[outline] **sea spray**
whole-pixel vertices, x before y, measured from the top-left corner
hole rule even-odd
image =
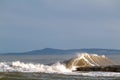
[[[42,64],[40,63],[35,63],[37,64],[33,63],[27,63],[19,61],[4,62],[0,62],[0,72],[29,72],[27,73],[31,72],[44,73],[53,73],[60,74],[71,75],[75,75],[90,76],[108,76],[112,77],[110,76],[116,77],[120,77],[120,73],[119,72],[115,73],[117,72],[92,72],[94,71],[85,72],[79,71],[81,72],[73,72],[73,69],[68,68],[66,65],[69,61],[73,62],[70,60],[76,59],[76,61],[74,61],[72,65],[75,69],[76,67],[77,61],[78,63],[80,59],[82,59],[86,60],[84,61],[93,65],[98,65],[98,61],[100,60],[104,62],[105,61],[101,60],[101,57],[106,60],[108,58],[105,56],[100,56],[96,54],[90,54],[90,55],[87,53],[83,53],[85,54],[80,54],[75,57],[74,57],[71,59],[62,63],[59,62],[59,61],[56,63],[49,65]],[[98,60],[96,59],[99,58]],[[94,58],[95,56],[95,60]],[[100,63],[102,63],[101,61]]]
[[[117,64],[105,56],[101,55],[103,56],[100,56],[96,54],[95,54],[81,53],[83,54],[78,54],[77,56],[72,58],[66,62],[66,67],[72,70],[74,70],[79,67],[86,67],[99,66],[104,66],[117,65]]]
[[[0,65],[0,71],[3,72],[36,72],[51,73],[62,73],[71,72],[71,70],[67,69],[65,65],[60,63],[61,62],[54,63],[56,64],[48,65],[40,64],[26,63],[18,61],[15,61],[11,62],[1,62]]]

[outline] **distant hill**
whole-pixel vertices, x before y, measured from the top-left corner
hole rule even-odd
[[[107,55],[110,54],[120,54],[120,50],[110,49],[70,49],[66,50],[60,49],[46,48],[39,50],[34,50],[26,52],[20,53],[4,53],[4,55],[15,55],[13,54],[18,55],[41,55],[54,54],[69,54],[82,53],[87,52],[85,53],[90,53],[103,54]]]

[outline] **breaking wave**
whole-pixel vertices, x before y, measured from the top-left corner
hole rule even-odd
[[[13,61],[15,62],[1,62],[0,65],[0,71],[3,72],[37,72],[52,73],[62,73],[71,72],[71,70],[67,69],[64,64],[62,64],[58,62],[54,64],[50,65],[39,64],[27,63],[22,62],[18,61]]]
[[[117,65],[117,64],[108,58],[104,55],[98,56],[100,55],[94,54],[82,53],[84,54],[79,54],[75,57],[67,61],[66,62],[66,67],[70,69],[74,70],[78,67],[85,67],[98,66],[104,66]]]
[[[70,75],[76,75],[91,76],[112,76],[116,77],[114,76],[120,77],[120,73],[112,72],[91,72],[93,71],[87,72],[73,72],[73,70],[79,66],[79,67],[83,66],[81,67],[85,66],[83,67],[88,66],[95,66],[106,65],[107,62],[107,65],[114,64],[113,62],[106,57],[104,56],[99,56],[95,54],[90,55],[86,53],[82,54],[80,54],[73,58],[69,60],[64,63],[57,62],[57,63],[50,65],[38,64],[30,63],[26,63],[18,61],[8,62],[0,62],[0,72],[34,72],[49,73],[54,73]],[[102,64],[101,62],[102,60]]]

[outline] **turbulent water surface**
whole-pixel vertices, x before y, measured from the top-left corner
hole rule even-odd
[[[74,80],[78,79],[77,80],[81,79],[84,80],[114,80],[119,80],[120,78],[120,73],[118,72],[96,72],[92,71],[86,72],[79,71],[81,72],[73,72],[71,69],[67,68],[64,62],[65,61],[70,59],[76,55],[1,55],[0,58],[0,80],[6,80],[4,79],[11,80],[24,80],[22,79],[29,80],[31,79],[36,80],[58,80]],[[119,59],[120,55],[108,55],[109,58],[119,63]],[[103,57],[105,57],[104,55]]]

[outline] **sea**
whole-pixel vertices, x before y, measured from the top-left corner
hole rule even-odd
[[[78,54],[77,52],[77,54],[73,54],[55,55],[56,54],[52,55],[0,55],[0,80],[120,80],[120,72],[110,72],[92,71],[73,71],[67,68],[66,67],[64,62],[72,58]],[[111,55],[106,55],[107,57],[116,62],[119,64],[120,62],[120,54],[114,55],[115,54]],[[79,54],[81,54],[80,52]]]

